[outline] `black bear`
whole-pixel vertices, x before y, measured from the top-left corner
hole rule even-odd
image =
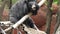
[[[22,17],[30,12],[32,12],[34,16],[35,14],[36,16],[37,11],[36,10],[32,10],[31,8],[34,3],[37,7],[37,3],[36,0],[20,0],[18,1],[11,7],[9,15],[10,18],[8,19],[13,23],[15,23],[22,18]],[[31,18],[29,18],[23,23],[27,25],[25,26],[28,26],[32,28],[34,28],[33,22]]]

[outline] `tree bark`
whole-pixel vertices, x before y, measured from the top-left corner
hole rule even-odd
[[[12,5],[12,0],[2,0],[2,3],[0,7],[0,22],[2,18],[2,14],[5,6],[6,5],[6,3],[9,8],[10,9]]]
[[[60,26],[60,0],[58,0],[58,7],[57,18],[57,22],[55,26],[55,28],[53,34],[56,34],[57,30]]]
[[[1,20],[2,14],[5,6],[5,2],[7,1],[3,1],[2,5],[0,7],[0,22]]]
[[[48,5],[47,3],[48,10],[47,8],[48,11],[47,14],[46,18],[47,17],[46,25],[46,29],[45,29],[47,34],[50,34],[50,30],[51,24],[52,16],[52,12],[51,8],[53,0],[47,0]]]

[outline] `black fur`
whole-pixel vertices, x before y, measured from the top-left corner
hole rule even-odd
[[[9,14],[10,18],[10,21],[13,23],[15,23],[19,20],[26,14],[30,12],[30,9],[29,11],[30,8],[28,10],[27,3],[26,5],[25,0],[20,0],[14,4],[11,8],[10,11],[10,16]],[[29,18],[23,23],[32,28],[34,27],[32,19]],[[31,5],[37,1],[34,0],[29,0],[29,3],[32,3],[29,5]]]

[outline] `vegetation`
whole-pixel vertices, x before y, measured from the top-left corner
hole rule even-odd
[[[59,2],[57,0],[53,0],[53,3],[57,4]]]

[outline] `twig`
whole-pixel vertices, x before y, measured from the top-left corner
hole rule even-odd
[[[7,34],[5,32],[1,27],[0,25],[1,33],[3,34]]]

